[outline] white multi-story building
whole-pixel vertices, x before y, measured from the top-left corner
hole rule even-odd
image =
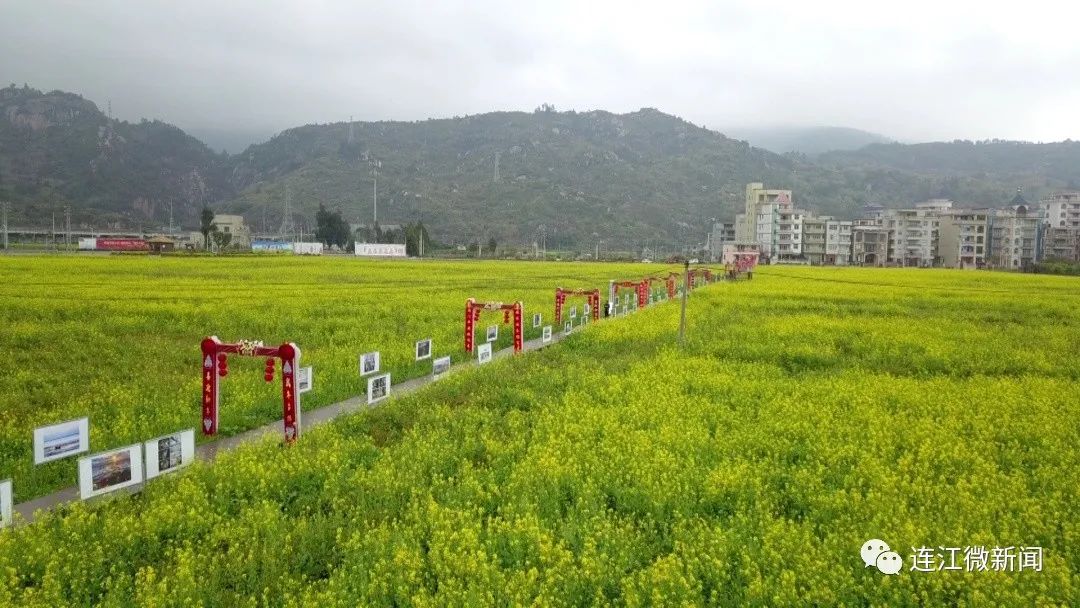
[[[794,209],[789,200],[786,204],[778,200],[778,207],[776,231],[776,260],[781,261],[800,261],[804,259],[803,244],[803,224],[806,212],[798,209]]]
[[[1040,219],[1037,212],[1026,202],[1019,189],[1009,207],[997,210],[990,216],[989,255],[987,261],[993,267],[1008,269],[1022,269],[1037,261],[1039,254]]]
[[[851,261],[853,240],[852,235],[853,222],[846,220],[825,219],[825,246],[824,263],[831,265],[848,265]]]
[[[1045,223],[1051,227],[1060,228],[1070,228],[1080,230],[1080,192],[1058,192],[1041,201]]]
[[[937,261],[937,246],[939,223],[939,217],[952,208],[952,201],[944,199],[934,199],[915,204],[915,209],[885,210],[880,224],[890,232],[890,258],[888,262],[903,266],[930,267]]]
[[[802,221],[803,234],[802,239],[802,253],[806,261],[813,265],[820,265],[825,263],[826,251],[826,224],[831,218],[814,216],[810,214],[803,214]]]
[[[773,215],[776,211],[775,204],[785,202],[790,205],[792,194],[791,190],[766,189],[763,183],[748,183],[746,189],[743,213],[736,215],[736,228],[735,241],[741,243],[762,242],[758,240],[762,230],[763,215],[766,224],[774,220]],[[774,230],[770,225],[765,232],[771,240]],[[762,249],[763,254],[768,255],[767,250]]]

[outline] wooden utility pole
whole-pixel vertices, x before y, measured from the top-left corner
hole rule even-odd
[[[685,345],[685,339],[686,311],[687,300],[689,289],[689,260],[684,263],[684,282],[682,294],[679,333],[679,341],[680,345]]]

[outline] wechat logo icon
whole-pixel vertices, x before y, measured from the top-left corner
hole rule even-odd
[[[899,573],[903,566],[903,561],[900,555],[892,550],[885,541],[878,539],[872,539],[865,542],[862,546],[860,552],[861,557],[866,567],[876,567],[881,573],[888,575],[894,575]]]

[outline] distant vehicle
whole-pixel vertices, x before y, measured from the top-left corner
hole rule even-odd
[[[641,259],[642,263],[652,263],[652,260],[648,258]]]
[[[699,260],[697,258],[693,258],[689,260],[690,265],[691,264],[695,264],[699,263]]]

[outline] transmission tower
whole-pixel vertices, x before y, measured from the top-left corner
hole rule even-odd
[[[285,185],[285,200],[284,213],[279,231],[279,236],[290,239],[295,229],[293,225],[291,209],[291,192],[288,184]]]
[[[500,163],[501,151],[496,151],[495,155],[494,166],[494,176],[493,181],[498,182],[500,178],[499,167]]]

